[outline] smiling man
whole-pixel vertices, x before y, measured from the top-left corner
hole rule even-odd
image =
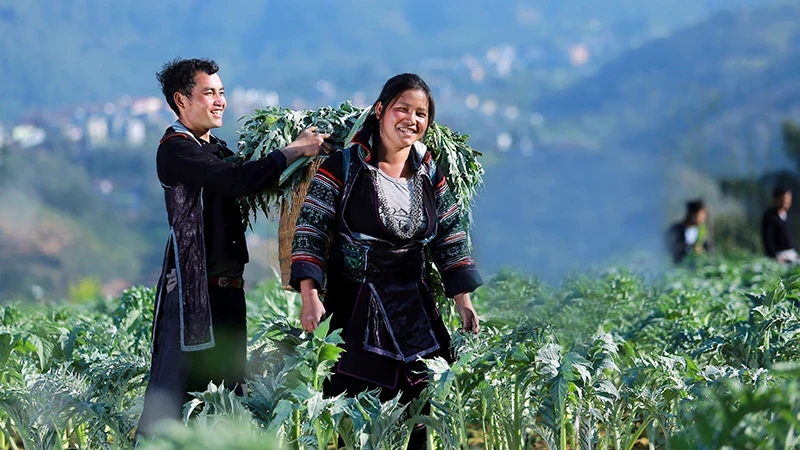
[[[285,167],[300,156],[314,156],[334,149],[325,139],[329,135],[316,133],[314,128],[308,129],[284,149],[272,152],[262,159],[243,163],[232,162],[234,154],[223,141],[211,134],[211,130],[222,125],[226,103],[223,84],[215,61],[200,59],[177,59],[165,65],[157,77],[166,100],[179,119],[164,133],[157,151],[157,174],[164,190],[170,230],[156,296],[151,369],[143,411],[137,431],[138,436],[151,434],[155,423],[163,419],[180,419],[183,404],[190,399],[188,392],[204,391],[210,382],[222,383],[240,393],[244,390],[246,355],[246,314],[242,275],[249,258],[242,221],[235,198],[262,191],[275,184]]]

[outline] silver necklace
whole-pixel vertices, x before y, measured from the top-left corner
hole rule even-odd
[[[409,220],[404,223],[400,223],[399,221],[391,220],[390,207],[380,179],[379,168],[373,168],[372,173],[372,178],[376,193],[381,221],[388,230],[401,239],[409,239],[415,235],[421,227],[423,215],[423,193],[422,168],[415,173],[410,182],[410,191]]]

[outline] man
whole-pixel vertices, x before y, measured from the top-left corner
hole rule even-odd
[[[674,263],[680,264],[686,256],[692,254],[704,254],[709,253],[712,249],[712,240],[706,222],[708,211],[703,201],[699,199],[687,202],[686,207],[686,213],[684,219],[680,222],[673,224],[669,229],[667,235],[667,242],[668,248],[673,258]]]
[[[782,187],[776,187],[772,194],[773,205],[766,210],[762,218],[762,225],[761,227],[762,239],[766,256],[774,259],[782,263],[796,263],[800,262],[800,257],[797,253],[791,231],[788,214],[792,201],[792,192]]]
[[[190,399],[188,392],[205,390],[209,382],[222,383],[239,393],[243,393],[246,361],[246,316],[242,274],[249,259],[241,217],[235,198],[258,192],[276,184],[282,171],[299,156],[313,156],[333,150],[325,134],[319,134],[312,128],[303,131],[297,139],[282,150],[273,152],[261,159],[241,164],[225,161],[233,153],[224,142],[211,134],[210,130],[221,126],[226,105],[223,86],[215,61],[200,59],[177,59],[163,66],[157,77],[166,100],[179,119],[165,132],[157,152],[157,173],[164,190],[170,231],[156,297],[151,372],[137,435],[152,434],[154,424],[163,419],[180,419],[183,404]]]

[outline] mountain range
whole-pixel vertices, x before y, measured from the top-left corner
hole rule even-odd
[[[800,119],[800,5],[752,0],[676,0],[632,1],[508,2],[462,1],[456,9],[452,3],[408,0],[385,4],[363,0],[279,2],[230,1],[222,5],[190,0],[169,3],[122,0],[115,3],[39,1],[0,5],[0,69],[8,89],[0,120],[14,122],[30,111],[114,100],[123,95],[158,95],[153,75],[163,62],[177,56],[212,56],[220,62],[226,84],[278,90],[283,100],[298,97],[335,104],[362,90],[371,99],[387,77],[400,71],[415,71],[434,82],[443,101],[439,121],[470,135],[474,146],[485,152],[486,187],[476,203],[473,236],[478,261],[488,272],[511,265],[550,279],[618,258],[661,262],[661,232],[689,196],[704,195],[713,206],[723,203],[713,177],[748,174],[785,165],[778,124],[786,119]],[[150,283],[158,266],[166,220],[153,171],[154,141],[140,148],[100,153],[90,158],[71,158],[66,147],[57,142],[24,153],[14,149],[1,170],[0,292],[28,295],[33,282],[60,293],[82,276]],[[97,195],[91,184],[99,175],[114,180],[120,188],[137,192],[143,214],[131,218],[118,214]],[[513,49],[511,66],[503,73],[489,55],[496,49]],[[487,113],[487,99],[516,108],[514,114]],[[326,97],[315,88],[319,79],[329,80],[338,90]],[[481,106],[472,110],[463,105],[469,94],[481,98]],[[71,187],[59,189],[59,177],[48,177],[43,170],[59,172]],[[27,234],[19,231],[14,214],[26,219]],[[500,133],[512,138],[507,149],[498,145]],[[474,60],[487,72],[475,80]],[[225,133],[232,133],[236,124],[230,119]]]

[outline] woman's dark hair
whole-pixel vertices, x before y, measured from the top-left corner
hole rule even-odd
[[[781,186],[778,186],[774,188],[772,195],[773,199],[777,199],[776,200],[781,198],[785,195],[791,191],[785,187]]]
[[[384,111],[388,109],[397,99],[402,93],[408,90],[421,90],[426,94],[428,101],[428,128],[433,124],[435,117],[435,106],[433,96],[430,88],[418,75],[409,73],[403,73],[392,77],[385,83],[377,99],[372,106],[372,111],[366,120],[363,126],[370,136],[373,136],[379,132],[379,121],[375,114],[375,108],[379,102],[383,107]]]
[[[706,207],[702,199],[696,199],[690,201],[686,203],[686,212],[687,216],[691,215],[696,214]]]
[[[176,115],[179,115],[179,110],[174,100],[174,93],[179,92],[187,96],[190,96],[195,86],[195,77],[198,72],[203,72],[209,75],[217,73],[219,69],[218,65],[212,60],[206,59],[184,59],[178,58],[170,62],[166,63],[156,75],[159,84],[167,102]]]

